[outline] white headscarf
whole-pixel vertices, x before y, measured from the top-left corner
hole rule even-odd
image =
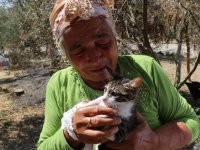
[[[106,20],[108,24],[112,29],[114,34],[116,34],[115,27],[111,12],[110,8],[110,5],[114,5],[106,0],[64,0],[65,2],[65,4],[63,8],[57,16],[53,28],[53,34],[57,44],[61,46],[62,48],[61,42],[62,36],[65,30],[70,27],[71,23],[78,18],[78,20],[87,20],[91,18],[101,16],[105,16]]]

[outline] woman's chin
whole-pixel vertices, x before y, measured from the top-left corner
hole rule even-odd
[[[96,74],[98,75],[88,76],[83,79],[87,82],[99,82],[100,83],[101,82],[105,84],[109,81],[109,77],[108,79],[107,75],[103,74]]]
[[[109,74],[108,74],[104,72],[99,72],[97,75],[96,73],[94,79],[98,81],[108,81],[110,77]]]
[[[98,83],[102,84],[106,84],[109,80],[110,77],[106,71],[95,71],[97,72],[92,72],[85,74],[83,75],[85,76],[82,76],[85,81],[88,82],[93,82],[93,83],[97,82],[98,85]]]
[[[110,80],[106,77],[108,76],[104,76],[100,75],[101,76],[97,76],[91,79],[92,81],[97,82],[108,82]]]

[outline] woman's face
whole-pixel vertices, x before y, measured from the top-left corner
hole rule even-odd
[[[109,67],[116,71],[117,61],[117,47],[116,40],[112,31],[112,30],[105,20],[105,18],[97,17],[89,20],[79,21],[75,22],[70,28],[66,30],[63,36],[64,40],[63,41],[63,45],[67,56],[71,63],[74,67],[80,74],[85,81],[89,83],[92,82],[104,82],[108,80],[108,76],[106,72],[106,67]]]

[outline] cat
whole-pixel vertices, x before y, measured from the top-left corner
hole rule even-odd
[[[107,68],[108,73],[112,76],[112,80],[108,82],[109,83],[105,85],[104,94],[104,95],[94,100],[87,103],[86,106],[95,105],[104,105],[112,108],[117,109],[119,117],[121,118],[121,123],[118,127],[119,129],[117,133],[113,136],[108,138],[110,139],[108,140],[119,142],[121,142],[126,139],[127,135],[137,124],[135,117],[136,108],[136,99],[137,95],[142,83],[142,81],[141,77],[137,77],[132,80],[122,77],[118,74],[114,72],[109,68]],[[100,150],[104,150],[105,143],[103,143],[98,145],[98,149]]]

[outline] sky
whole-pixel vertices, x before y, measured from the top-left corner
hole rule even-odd
[[[10,7],[12,5],[6,0],[0,0],[0,6],[2,6],[6,8]]]

